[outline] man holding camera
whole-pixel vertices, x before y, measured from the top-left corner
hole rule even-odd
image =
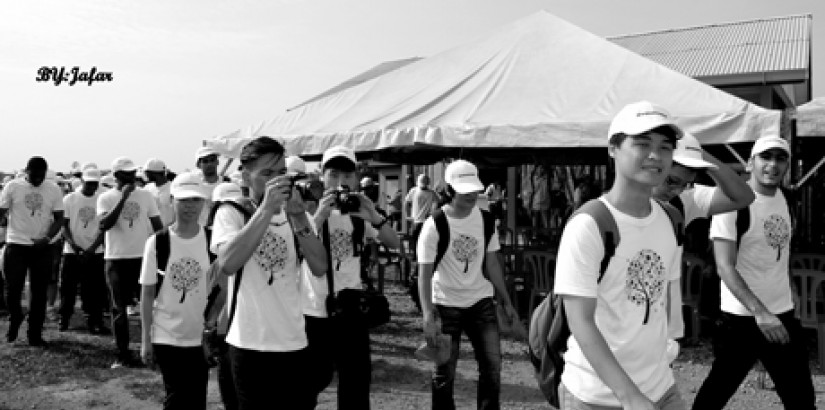
[[[340,145],[327,150],[323,155],[321,164],[325,191],[314,217],[314,223],[322,237],[329,256],[329,268],[327,274],[333,276],[334,289],[330,289],[326,278],[316,278],[304,273],[305,293],[304,312],[307,318],[307,333],[314,362],[313,368],[316,373],[314,384],[319,393],[331,382],[333,365],[338,372],[338,409],[370,409],[369,397],[371,374],[370,342],[366,320],[359,307],[359,298],[362,292],[360,255],[367,237],[376,239],[392,249],[400,246],[397,234],[387,223],[387,218],[378,213],[372,200],[361,193],[350,191],[359,185],[354,151]]]
[[[231,206],[221,206],[215,214],[211,247],[224,273],[230,276],[227,306],[232,306],[233,295],[237,296],[232,320],[226,336],[239,410],[271,408],[274,400],[288,400],[292,409],[313,409],[317,393],[310,382],[310,358],[301,303],[300,252],[314,275],[323,275],[327,267],[326,253],[322,243],[313,231],[301,197],[293,188],[291,179],[286,173],[284,147],[270,137],[258,137],[243,147],[240,156],[244,177],[249,183],[251,207],[255,210],[247,222],[240,211]],[[233,290],[239,279],[240,283],[237,293]]]

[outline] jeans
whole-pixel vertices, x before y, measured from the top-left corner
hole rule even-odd
[[[163,410],[174,410],[178,409],[185,410],[206,410],[207,388],[209,373],[209,369],[205,360],[203,346],[183,347],[161,344],[153,344],[156,361],[161,373],[166,392],[166,396],[163,403]]]
[[[560,384],[558,389],[559,393],[560,410],[622,410],[622,407],[605,406],[588,404],[580,400],[570,393],[564,385]],[[674,383],[655,404],[659,410],[686,410],[686,404],[679,391],[678,387]]]
[[[280,352],[257,351],[230,346],[229,354],[238,402],[238,408],[242,410],[265,409],[279,409],[310,410],[315,408],[309,374],[312,370],[308,365],[310,359],[306,348],[298,351]]]
[[[331,319],[305,315],[305,324],[308,343],[309,356],[312,361],[311,386],[315,393],[316,400],[318,395],[329,386],[333,378],[334,370],[333,339]]]
[[[808,354],[805,334],[793,310],[777,315],[790,336],[789,344],[769,343],[757,325],[754,317],[734,315],[722,311],[714,341],[714,360],[710,373],[701,386],[693,405],[693,409],[710,410],[723,408],[754,365],[757,359],[761,361],[774,383],[778,395],[786,409],[815,409],[815,397],[808,360]]]
[[[86,259],[74,254],[64,254],[61,268],[60,289],[61,302],[59,312],[61,316],[61,322],[68,323],[74,311],[78,282],[80,286],[80,293],[82,304],[82,309],[86,315],[87,321],[90,326],[102,325],[102,315],[106,302],[106,278],[104,270],[104,263],[103,254],[95,254]]]
[[[131,357],[129,351],[129,322],[126,308],[132,301],[134,292],[137,287],[142,262],[142,258],[132,258],[130,259],[111,259],[105,261],[105,270],[112,301],[112,325],[119,357],[128,361]]]
[[[229,351],[229,345],[224,343],[226,348],[218,359],[217,372],[217,381],[220,394],[225,410],[238,410],[238,401],[235,389],[234,380],[232,376],[232,372],[231,359]]]
[[[52,260],[52,253],[49,246],[40,246],[13,244],[7,244],[5,248],[3,269],[6,283],[6,301],[10,315],[10,334],[12,329],[16,330],[22,322],[24,317],[21,304],[21,298],[24,287],[27,271],[30,275],[29,280],[31,297],[29,301],[28,334],[30,339],[40,339],[45,316],[47,297],[46,298],[48,284],[51,276]]]
[[[473,347],[479,370],[479,378],[477,394],[477,409],[496,410],[500,408],[499,402],[501,361],[500,340],[496,314],[496,308],[492,298],[484,298],[468,308],[461,308],[436,305],[442,324],[442,333],[451,336],[451,354],[448,362],[436,368],[432,384],[432,409],[437,410],[455,410],[453,393],[460,340],[462,331],[466,333]]]

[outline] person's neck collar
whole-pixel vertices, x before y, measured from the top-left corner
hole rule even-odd
[[[204,181],[208,183],[214,183],[219,181],[219,177],[217,174],[209,175],[204,174],[203,177]]]
[[[196,220],[190,221],[179,219],[169,228],[172,230],[180,237],[188,239],[193,237],[197,235],[200,230],[200,226]]]
[[[651,209],[650,203],[652,187],[636,184],[622,183],[617,180],[613,187],[604,195],[606,200],[615,208],[622,213],[638,218],[642,218],[650,215]]]
[[[444,212],[451,217],[455,218],[460,219],[464,218],[470,215],[475,207],[473,206],[465,208],[461,207],[456,207],[451,203],[444,206]]]
[[[752,177],[748,182],[749,185],[755,193],[764,196],[772,197],[776,195],[777,190],[779,190],[779,186],[769,186],[762,184],[757,181]]]

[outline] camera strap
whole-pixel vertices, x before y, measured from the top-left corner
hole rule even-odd
[[[324,247],[326,252],[328,263],[326,277],[327,275],[327,280],[329,295],[334,295],[334,272],[332,268],[332,261],[330,244],[329,225],[328,219],[327,221],[324,221],[322,231],[323,238],[322,238]]]

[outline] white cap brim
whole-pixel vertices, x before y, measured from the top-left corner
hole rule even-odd
[[[674,162],[689,168],[698,169],[711,169],[715,170],[719,168],[716,165],[701,159],[682,157],[678,157],[674,156],[673,159]]]
[[[475,192],[479,192],[485,190],[480,180],[474,177],[474,180],[466,181],[458,183],[451,184],[452,188],[459,194],[465,194]]]
[[[188,190],[183,190],[175,192],[171,194],[174,199],[200,198],[205,200],[207,199],[206,195],[202,192],[195,190],[190,190],[186,189]]]

